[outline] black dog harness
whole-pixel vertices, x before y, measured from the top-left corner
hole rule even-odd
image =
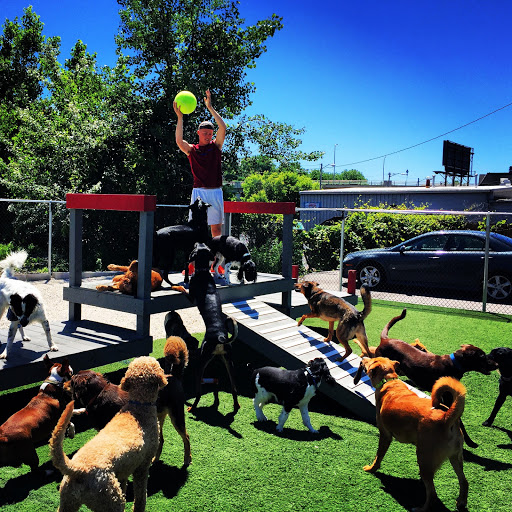
[[[307,367],[305,368],[306,376],[307,377],[309,373],[309,377],[312,379],[312,383],[314,386],[316,391],[318,389],[318,385],[315,378],[312,373],[309,367]]]

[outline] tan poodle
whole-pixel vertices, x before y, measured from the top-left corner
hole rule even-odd
[[[64,475],[60,488],[60,503],[59,512],[77,512],[83,503],[95,512],[125,511],[125,493],[128,477],[133,474],[134,503],[133,508],[134,512],[141,512],[145,510],[148,473],[151,462],[157,452],[159,441],[156,402],[159,390],[168,384],[164,372],[155,358],[144,355],[131,362],[120,385],[129,395],[129,401],[99,433],[87,443],[70,460],[63,451],[64,433],[73,413],[74,402],[69,403],[55,428],[50,441],[50,448],[53,463]]]

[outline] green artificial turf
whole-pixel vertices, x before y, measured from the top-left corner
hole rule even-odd
[[[232,414],[232,401],[224,366],[214,361],[208,369],[208,376],[219,376],[219,386],[207,385],[196,414],[186,413],[192,448],[192,465],[186,470],[181,469],[184,451],[181,439],[167,419],[164,429],[165,442],[161,460],[151,468],[148,486],[147,511],[265,511],[404,511],[423,504],[425,495],[417,467],[414,446],[393,442],[377,474],[366,474],[361,468],[372,461],[376,453],[378,432],[375,426],[359,420],[340,405],[318,394],[310,403],[311,422],[321,433],[310,434],[302,424],[298,410],[293,410],[281,435],[274,430],[281,407],[270,404],[264,410],[270,421],[264,424],[256,424],[246,363],[256,366],[270,363],[237,340],[234,349],[241,408],[237,415]],[[481,427],[481,423],[488,417],[498,392],[498,373],[488,376],[470,373],[462,379],[467,388],[466,408],[463,416],[466,429],[480,447],[464,449],[464,470],[469,483],[469,511],[509,511],[512,482],[512,405],[509,400],[500,411],[492,428]],[[391,335],[409,342],[418,337],[433,353],[450,353],[465,343],[472,343],[488,351],[499,346],[510,346],[511,317],[485,315],[476,313],[469,314],[432,308],[410,307],[405,319],[394,326]],[[20,468],[5,467],[0,472],[0,511],[56,511],[59,499],[58,491],[59,473],[31,475],[28,466]],[[403,306],[374,302],[373,311],[365,322],[370,345],[378,345],[380,332],[389,319],[399,314]],[[435,482],[438,494],[446,510],[454,510],[458,489],[457,479],[449,463],[445,463],[436,475]],[[77,423],[79,432],[73,440],[66,439],[64,447],[69,456],[96,433]],[[115,381],[121,377],[127,362],[101,368]],[[51,469],[48,445],[38,448],[42,469]],[[190,371],[184,380],[188,398],[193,397],[193,379]],[[325,321],[309,320],[307,324],[324,333],[326,326]],[[164,340],[157,340],[153,356],[161,357]],[[129,484],[127,510],[132,510],[133,493]],[[218,389],[219,405],[215,405],[215,393]]]

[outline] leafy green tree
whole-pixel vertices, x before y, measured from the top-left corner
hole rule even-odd
[[[318,189],[318,184],[314,183],[308,176],[298,174],[291,171],[280,172],[276,171],[262,174],[250,174],[244,181],[242,185],[244,193],[244,201],[296,202],[297,206],[300,202],[300,191]]]
[[[350,169],[352,170],[345,170],[338,174],[336,174],[336,179],[343,180],[364,180],[366,179],[364,175],[359,171],[355,169]]]
[[[117,40],[119,51],[126,53],[125,62],[133,71],[137,79],[136,85],[141,101],[140,110],[133,114],[132,120],[137,126],[136,146],[139,157],[137,164],[146,191],[158,194],[160,201],[176,203],[188,200],[192,183],[188,161],[176,146],[174,136],[176,117],[172,107],[173,98],[181,89],[191,90],[198,99],[198,109],[185,118],[184,139],[193,142],[197,139],[196,131],[199,121],[210,117],[202,100],[207,87],[211,90],[214,107],[226,121],[238,115],[250,104],[249,96],[256,88],[246,77],[247,69],[255,67],[257,58],[266,50],[265,41],[282,27],[281,18],[276,15],[248,26],[240,15],[237,3],[224,0],[127,0],[118,0],[121,6],[121,24]],[[238,134],[229,132],[224,147],[224,169],[233,169],[238,161],[238,151],[242,143]]]

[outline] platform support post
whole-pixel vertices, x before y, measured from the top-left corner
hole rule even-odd
[[[151,298],[151,275],[154,227],[154,211],[149,211],[145,212],[140,212],[139,229],[138,268],[137,299],[143,299],[143,314],[137,315],[136,328],[137,334],[143,336],[150,336],[150,316],[149,309]]]
[[[283,238],[282,261],[282,276],[288,279],[292,279],[292,266],[293,244],[293,214],[283,214]],[[282,307],[286,315],[290,316],[291,312],[291,291],[282,292]]]
[[[79,209],[72,209],[70,212],[70,227],[69,250],[69,287],[80,287],[82,282],[82,242],[83,220],[83,210]],[[77,321],[81,320],[81,304],[69,302],[69,321]]]

